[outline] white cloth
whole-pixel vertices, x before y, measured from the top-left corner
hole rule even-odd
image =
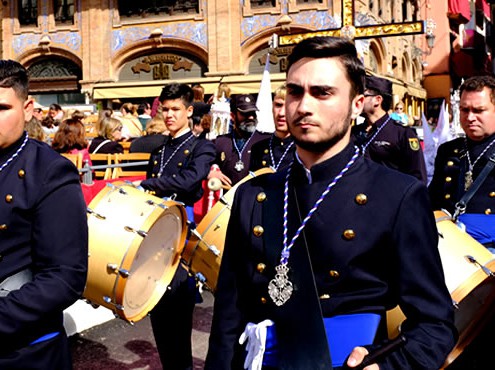
[[[267,331],[267,327],[274,325],[274,322],[270,320],[265,320],[257,324],[251,323],[247,324],[244,331],[239,338],[239,342],[241,345],[248,341],[246,345],[247,355],[244,364],[244,369],[255,370],[261,370],[263,361],[263,357],[265,350]]]

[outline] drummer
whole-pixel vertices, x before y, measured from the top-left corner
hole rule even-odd
[[[386,312],[399,304],[407,318],[400,328],[407,342],[384,357],[373,360],[366,370],[413,369],[439,369],[454,345],[456,338],[452,300],[446,287],[437,245],[438,236],[425,185],[413,178],[364,158],[351,141],[351,123],[363,110],[365,69],[352,42],[344,38],[317,37],[300,41],[288,57],[286,111],[289,129],[296,143],[296,159],[286,170],[257,177],[240,185],[234,197],[215,297],[214,312],[205,370],[238,370],[247,365],[257,369],[263,366],[278,369],[329,369],[347,364],[350,368],[360,364],[367,353],[374,353],[386,338]]]
[[[215,158],[215,147],[210,141],[196,136],[190,131],[189,120],[193,113],[193,90],[186,84],[170,83],[163,88],[159,99],[161,103],[166,126],[170,133],[164,144],[151,154],[147,177],[144,181],[135,183],[151,193],[159,197],[175,197],[175,200],[185,204],[189,220],[193,220],[193,204],[202,197],[202,182],[207,176],[211,165]],[[196,291],[194,278],[188,276],[187,271],[180,265],[167,292],[151,312],[151,323],[162,365],[164,369],[192,369],[192,349],[191,342],[193,309],[196,301]]]
[[[466,136],[457,138],[443,144],[439,147],[435,161],[435,168],[433,177],[429,187],[429,192],[434,210],[444,209],[455,215],[469,234],[493,252],[495,251],[495,168],[489,169],[490,164],[495,167],[495,78],[491,76],[477,76],[466,79],[460,88],[460,122]],[[486,167],[488,172],[487,177],[481,176]]]
[[[0,196],[2,200],[0,210],[0,369],[55,369],[64,370],[73,369],[69,344],[63,325],[63,311],[81,297],[86,281],[88,257],[88,232],[86,208],[76,167],[45,144],[29,138],[24,129],[24,123],[32,117],[33,101],[28,96],[28,72],[20,63],[9,60],[0,60]]]
[[[252,95],[248,94],[240,94],[234,96],[231,101],[231,119],[233,123],[233,131],[227,134],[218,136],[215,140],[216,151],[217,155],[215,163],[216,165],[209,174],[209,178],[219,178],[224,187],[230,187],[246,177],[249,173],[251,157],[251,149],[254,144],[271,136],[268,134],[259,132],[256,129],[258,122],[256,101]]]
[[[275,90],[272,108],[273,117],[275,125],[275,132],[268,138],[262,140],[254,144],[251,151],[251,157],[250,170],[255,171],[261,168],[270,167],[276,171],[283,170],[293,161],[294,157],[295,147],[293,139],[290,134],[287,125],[285,113],[285,106],[286,88],[283,84]]]

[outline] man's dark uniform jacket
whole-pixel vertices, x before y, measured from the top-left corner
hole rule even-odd
[[[277,171],[280,171],[288,167],[294,159],[295,147],[294,143],[287,151],[287,149],[293,141],[292,136],[282,139],[279,138],[275,135],[258,142],[252,146],[251,153],[251,159],[250,170],[253,171],[266,167],[274,167],[278,165]],[[273,164],[270,154],[270,141],[272,145],[273,158],[275,162]]]
[[[170,197],[176,193],[176,199],[188,206],[193,206],[196,201],[200,199],[203,193],[202,184],[202,180],[206,178],[208,174],[215,157],[215,148],[212,142],[205,139],[201,139],[194,136],[191,131],[176,138],[168,137],[163,146],[154,151],[151,155],[149,165],[147,179],[141,182],[141,185],[144,189],[154,191],[156,196],[161,197]],[[163,162],[164,164],[180,145],[187,140],[189,140],[175,154],[165,168],[162,176],[158,177],[163,155]]]
[[[215,299],[214,314],[205,370],[242,369],[244,351],[237,342],[247,322],[257,323],[266,319],[274,320],[280,340],[284,340],[285,346],[279,346],[279,357],[283,368],[294,368],[289,363],[299,356],[305,356],[307,361],[312,361],[314,354],[306,342],[311,340],[311,334],[302,337],[306,324],[320,313],[307,310],[312,298],[305,293],[313,285],[300,282],[309,278],[300,272],[309,252],[317,290],[313,298],[320,305],[324,317],[350,313],[373,312],[381,314],[399,304],[408,319],[402,326],[402,331],[408,340],[404,346],[379,363],[381,369],[438,369],[454,345],[456,339],[451,298],[447,290],[437,246],[438,236],[426,188],[421,182],[360,157],[328,194],[307,224],[305,229],[292,249],[289,260],[289,276],[294,286],[292,297],[281,307],[275,306],[268,294],[268,284],[275,274],[275,266],[279,265],[282,247],[283,193],[286,171],[256,177],[240,186],[235,194]],[[308,179],[302,166],[296,160],[292,168],[289,190],[288,221],[288,237],[290,241],[306,215],[327,186],[345,166],[354,153],[354,146],[350,145],[331,159],[311,167],[312,184],[308,184]]]
[[[4,297],[0,297],[0,368],[62,368],[50,356],[48,348],[34,363],[25,362],[25,357],[39,345],[29,346],[31,342],[47,334],[61,332],[57,337],[60,342],[56,351],[63,352],[65,333],[63,326],[63,310],[80,298],[86,283],[88,251],[88,233],[86,208],[81,188],[79,175],[72,163],[55,152],[44,143],[29,139],[23,150],[0,173],[0,198],[3,203],[0,207],[0,281],[26,268],[33,272],[33,280]],[[0,150],[0,163],[4,164],[17,150],[24,140],[24,136],[9,148]],[[12,352],[22,348],[23,353],[11,364]],[[68,356],[69,352],[67,345],[65,349]]]
[[[195,202],[199,200],[203,194],[202,181],[207,178],[211,166],[215,158],[215,147],[213,143],[205,139],[196,137],[190,131],[176,138],[168,137],[164,144],[151,154],[147,179],[140,183],[143,188],[154,192],[157,197],[170,197],[176,193],[176,200],[183,203],[187,206],[193,206]],[[165,294],[151,312],[150,318],[157,347],[163,367],[167,369],[184,369],[192,367],[192,350],[191,346],[192,318],[196,295],[194,283],[190,284],[191,279],[188,279],[188,273],[184,267],[180,265]],[[159,178],[158,175],[162,161],[166,163],[169,158],[170,160]]]
[[[233,141],[234,134],[232,133],[218,136],[215,140],[216,152],[216,160],[215,162],[223,173],[231,179],[233,185],[234,185],[248,175],[250,170],[251,150],[254,144],[270,136],[270,134],[255,131],[248,142],[242,150],[242,160],[244,164],[244,168],[242,171],[238,171],[234,168],[239,159],[239,155],[234,146]]]
[[[479,142],[468,139],[458,138],[440,145],[435,160],[435,166],[434,175],[429,186],[429,190],[433,209],[445,209],[451,213],[455,211],[455,205],[464,194],[464,176],[468,167],[468,163],[466,155],[466,140],[472,164],[474,162],[491,141],[495,140],[495,134]],[[491,214],[495,213],[495,171],[492,170],[479,189],[467,204],[466,213]],[[488,160],[489,154],[495,150],[495,146],[492,146],[474,166],[473,171],[473,179],[475,180],[486,164]]]
[[[412,128],[403,126],[400,122],[391,119],[367,147],[365,157],[371,159],[376,162],[404,173],[412,175],[426,184],[427,180],[426,167],[422,150],[417,136]],[[361,147],[367,144],[376,132],[388,119],[390,115],[386,114],[372,125],[371,131],[366,132],[367,123],[357,125],[352,127],[352,132],[355,144]]]

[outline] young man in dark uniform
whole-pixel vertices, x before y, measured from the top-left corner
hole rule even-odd
[[[286,111],[288,126],[296,144],[296,160],[287,170],[257,177],[241,185],[235,194],[215,299],[214,314],[205,370],[241,369],[246,358],[248,366],[262,362],[270,369],[331,369],[330,356],[334,366],[356,366],[386,335],[382,330],[386,325],[385,312],[399,305],[407,318],[400,328],[407,342],[376,362],[367,366],[366,370],[409,369],[439,369],[456,340],[451,297],[446,287],[437,246],[438,236],[425,185],[413,178],[364,158],[351,141],[351,120],[360,115],[364,101],[364,67],[359,60],[353,43],[344,38],[309,38],[295,46],[288,60]],[[350,337],[345,349],[335,352],[335,346],[344,343],[346,334]],[[345,322],[344,328],[332,329],[339,322]],[[247,339],[247,348],[239,344]],[[361,338],[366,332],[371,336]]]
[[[24,122],[31,118],[34,102],[28,98],[28,77],[26,69],[15,61],[0,60],[0,194],[2,201],[0,214],[0,369],[73,369],[69,346],[63,324],[63,311],[81,297],[86,282],[88,253],[88,233],[86,207],[82,193],[78,171],[71,162],[61,156],[44,143],[29,139],[24,131]]]
[[[432,204],[435,210],[445,209],[453,215],[456,211],[456,205],[471,187],[492,157],[491,161],[495,161],[495,78],[491,76],[478,76],[467,79],[460,88],[460,123],[467,137],[458,138],[443,144],[439,147],[435,161],[434,175],[429,187]],[[466,231],[481,243],[495,251],[495,171],[493,168],[479,187],[465,205],[465,209],[459,208],[459,219],[466,227]]]
[[[215,146],[209,141],[195,136],[190,129],[189,120],[193,113],[193,93],[191,88],[184,84],[171,83],[165,86],[162,91],[160,97],[164,119],[170,135],[163,145],[156,151],[151,154],[149,169],[147,179],[136,184],[159,197],[172,197],[185,204],[189,220],[194,220],[192,209],[195,202],[201,198],[203,192],[202,187],[202,182],[207,176],[211,165],[215,158]],[[166,369],[192,369],[192,350],[191,345],[192,323],[192,316],[196,298],[196,290],[194,278],[190,277],[184,267],[179,266],[167,292],[151,312],[151,322],[162,365]]]
[[[288,130],[285,114],[285,105],[286,89],[284,84],[275,90],[272,107],[272,111],[275,124],[275,132],[268,138],[260,141],[253,145],[251,152],[251,161],[250,170],[253,171],[266,167],[270,167],[277,171],[285,169],[294,159],[295,146],[292,138]]]
[[[231,118],[233,122],[233,131],[228,134],[218,136],[215,140],[217,157],[215,162],[219,167],[219,171],[211,171],[209,177],[216,177],[221,180],[222,184],[226,186],[233,186],[249,174],[249,169],[251,157],[251,149],[253,145],[259,141],[269,137],[270,134],[260,132],[256,130],[257,120],[256,113],[257,111],[256,102],[253,96],[249,94],[241,94],[233,97],[231,101]]]
[[[418,137],[412,128],[403,126],[400,122],[393,119],[387,114],[392,104],[392,83],[385,79],[374,76],[366,76],[363,113],[366,118],[365,123],[352,127],[352,133],[355,144],[359,146],[366,157],[386,166],[415,177],[426,184],[427,178],[425,161]]]

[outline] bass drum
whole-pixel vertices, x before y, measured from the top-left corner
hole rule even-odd
[[[434,211],[439,235],[439,242],[438,246],[444,272],[446,285],[451,295],[455,310],[455,325],[459,333],[459,338],[456,345],[445,361],[444,367],[449,365],[463,352],[466,347],[476,336],[491,317],[495,303],[495,281],[493,273],[495,269],[495,256],[468,234],[459,228],[448,214],[442,211]],[[397,336],[400,330],[400,324],[406,318],[398,307],[387,313],[388,334],[390,338]]]
[[[230,216],[230,211],[236,190],[240,184],[260,175],[274,172],[273,169],[266,167],[250,173],[223,195],[205,216],[193,231],[187,243],[182,256],[183,262],[196,277],[200,281],[205,284],[207,288],[215,293],[225,240],[227,228]]]
[[[88,208],[89,248],[88,275],[86,287],[83,296],[89,301],[108,308],[121,318],[134,323],[143,318],[158,302],[165,292],[177,269],[187,234],[185,208],[177,202],[164,200],[141,191],[131,185],[120,183],[109,184],[93,199]]]

